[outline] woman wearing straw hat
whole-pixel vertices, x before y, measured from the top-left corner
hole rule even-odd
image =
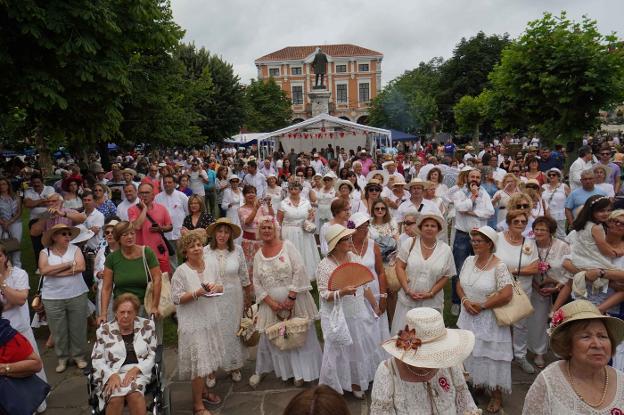
[[[466,259],[461,270],[456,292],[461,299],[462,307],[457,324],[459,328],[472,331],[476,339],[472,355],[465,360],[465,366],[476,388],[488,388],[491,392],[491,399],[487,407],[489,412],[496,413],[502,408],[502,392],[511,393],[511,361],[513,356],[511,332],[510,327],[498,325],[492,308],[507,304],[512,299],[512,277],[506,266],[494,253],[499,236],[491,227],[485,226],[470,232],[471,244],[475,254]]]
[[[371,415],[457,414],[461,415],[482,413],[475,404],[466,384],[461,364],[470,354],[475,344],[474,334],[468,330],[446,329],[442,316],[438,311],[428,307],[420,307],[408,311],[401,319],[405,324],[398,334],[384,343],[383,347],[392,357],[380,364],[375,375],[372,394]]]
[[[204,255],[204,245],[206,238],[206,231],[202,228],[185,233],[178,241],[178,251],[182,253],[185,262],[177,268],[171,279],[171,297],[176,306],[178,325],[178,368],[180,377],[191,381],[193,401],[193,414],[209,415],[202,402],[202,398],[213,404],[218,404],[222,401],[219,396],[207,391],[204,384],[206,378],[211,376],[221,366],[225,351],[223,339],[220,331],[221,317],[217,296],[224,292],[222,273],[214,272],[216,264],[206,261]]]
[[[242,379],[240,371],[247,357],[247,351],[236,334],[243,314],[243,310],[251,305],[251,300],[253,293],[253,286],[250,281],[242,248],[234,242],[242,232],[239,226],[233,223],[227,218],[221,218],[207,228],[207,235],[211,243],[204,248],[204,259],[207,269],[216,271],[224,287],[223,295],[218,298],[218,306],[221,316],[220,327],[226,351],[223,360],[222,369],[231,373],[233,379],[236,383]]]
[[[396,267],[397,276],[402,288],[399,292],[391,333],[395,334],[404,327],[404,317],[408,310],[418,307],[431,307],[442,313],[444,306],[444,287],[449,279],[457,274],[451,249],[446,243],[438,239],[438,233],[446,231],[446,222],[441,216],[433,214],[425,214],[417,216],[416,225],[419,235],[400,245]]]
[[[78,247],[69,242],[80,233],[78,228],[58,223],[44,233],[42,241],[45,248],[41,251],[38,264],[43,280],[41,291],[48,323],[53,340],[55,352],[58,358],[57,373],[65,371],[69,358],[72,357],[77,366],[81,369],[85,368],[87,364],[84,358],[86,350],[87,321],[85,317],[87,313],[87,297],[88,289],[81,274],[85,269],[85,262],[82,253]]]
[[[552,317],[550,333],[551,350],[564,359],[552,363],[538,375],[525,397],[523,413],[528,415],[551,414],[573,414],[612,415],[624,413],[624,373],[607,365],[615,351],[615,347],[624,339],[624,321],[613,317],[602,315],[596,307],[586,300],[576,300],[560,308]]]
[[[258,239],[262,241],[262,245],[255,256],[253,265],[254,273],[253,281],[258,309],[256,328],[261,334],[258,346],[255,373],[249,380],[250,386],[255,388],[261,380],[262,373],[273,372],[285,381],[293,377],[295,386],[301,386],[305,383],[319,378],[322,351],[315,332],[313,321],[318,318],[318,311],[310,291],[312,290],[303,259],[293,244],[289,240],[280,241],[278,224],[272,216],[263,216],[258,219]],[[286,318],[302,318],[310,320],[304,346],[288,350],[281,350],[268,340],[266,329]]]
[[[352,391],[354,396],[359,399],[364,399],[364,393],[373,379],[375,371],[378,365],[384,358],[385,354],[378,344],[378,336],[374,335],[369,328],[373,320],[364,296],[365,288],[350,286],[335,291],[328,289],[329,279],[333,271],[339,266],[347,263],[358,262],[358,258],[353,252],[352,236],[356,229],[348,229],[339,224],[334,224],[327,230],[326,237],[329,253],[327,257],[320,262],[317,271],[317,280],[320,304],[321,326],[324,333],[328,333],[330,329],[329,321],[334,305],[334,296],[340,296],[345,318],[352,341],[351,345],[345,346],[337,344],[326,338],[324,346],[323,359],[319,384],[326,384],[338,392]]]

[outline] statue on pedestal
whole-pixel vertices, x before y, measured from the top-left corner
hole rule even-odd
[[[328,62],[327,55],[321,51],[320,47],[316,47],[315,56],[312,65],[315,75],[315,84],[314,89],[325,89],[323,81],[325,76],[327,72],[327,66]]]

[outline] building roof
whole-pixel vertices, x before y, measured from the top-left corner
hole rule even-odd
[[[256,59],[256,63],[260,62],[271,61],[302,60],[304,59],[314,52],[317,47],[321,48],[322,51],[328,55],[334,57],[376,56],[383,57],[382,53],[358,46],[350,44],[337,44],[335,45],[323,45],[301,46],[289,46]]]

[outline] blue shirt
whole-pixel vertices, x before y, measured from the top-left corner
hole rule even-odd
[[[596,187],[591,191],[586,191],[582,187],[576,189],[570,193],[566,200],[565,208],[569,209],[573,212],[579,207],[585,204],[588,198],[594,195],[606,196],[606,194],[600,189]]]
[[[211,169],[206,170],[206,171],[208,178],[208,182],[204,183],[204,187],[205,191],[207,191],[211,192],[215,189],[216,179],[216,172]]]

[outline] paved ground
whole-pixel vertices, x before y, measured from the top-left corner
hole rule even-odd
[[[224,374],[219,375],[215,391],[223,397],[222,406],[210,408],[213,414],[228,415],[281,415],[289,400],[303,388],[295,388],[291,382],[284,382],[272,376],[266,376],[254,392],[246,382],[251,375],[254,367],[254,360],[249,360],[243,371],[243,381],[235,384]],[[81,415],[88,414],[86,387],[86,380],[75,366],[70,366],[61,376],[55,373],[56,360],[52,351],[48,350],[42,354],[52,391],[48,400],[48,408],[45,415]],[[190,383],[179,381],[176,377],[175,371],[177,357],[175,348],[165,349],[165,361],[166,377],[171,395],[171,414],[192,415]],[[517,366],[512,365],[513,394],[505,398],[503,414],[520,414],[525,395],[535,376],[525,375]],[[352,415],[365,415],[369,414],[370,392],[366,400],[357,400],[347,393],[346,398]],[[477,402],[483,409],[487,403],[487,397],[481,397]]]

